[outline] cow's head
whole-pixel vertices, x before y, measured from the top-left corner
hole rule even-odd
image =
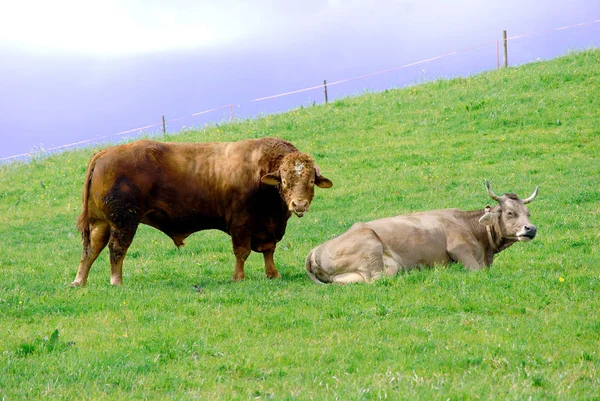
[[[516,195],[511,193],[507,193],[501,196],[497,196],[491,189],[489,183],[486,179],[485,183],[489,196],[500,204],[492,209],[489,205],[485,208],[484,215],[480,218],[479,222],[488,226],[495,226],[499,228],[502,237],[509,240],[528,241],[532,239],[536,236],[537,230],[536,226],[531,223],[529,218],[530,214],[528,209],[525,205],[533,201],[536,197],[538,193],[538,187],[536,186],[535,190],[531,196],[522,200]]]
[[[291,213],[295,213],[298,217],[302,217],[304,213],[308,211],[309,207],[314,195],[314,185],[323,188],[329,188],[334,184],[330,180],[320,174],[319,168],[311,157],[300,152],[294,152],[288,154],[283,158],[277,171],[264,175],[261,179],[262,182],[269,185],[278,186],[282,197]]]

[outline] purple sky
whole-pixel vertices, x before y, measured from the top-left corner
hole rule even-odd
[[[506,0],[502,1],[357,1],[334,0],[294,2],[222,0],[218,2],[176,1],[157,0],[142,6],[140,2],[111,0],[90,2],[56,0],[11,2],[0,15],[0,159],[43,148],[47,149],[89,139],[106,137],[115,142],[120,140],[119,132],[159,122],[163,114],[169,120],[231,103],[237,118],[275,112],[323,101],[323,89],[252,103],[253,99],[321,84],[324,79],[333,82],[395,67],[500,39],[504,28],[510,36],[553,30],[560,27],[600,19],[600,2],[587,0],[557,1]],[[496,45],[490,45],[427,63],[329,87],[329,98],[333,99],[372,90],[397,87],[442,77],[465,75],[496,68]],[[570,50],[598,46],[600,41],[600,23],[509,41],[509,61],[511,65],[559,56]],[[230,110],[224,109],[196,117],[189,117],[167,124],[170,132],[228,118]],[[158,126],[147,131],[159,132]]]

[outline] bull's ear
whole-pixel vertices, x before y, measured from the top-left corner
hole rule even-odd
[[[480,223],[484,225],[490,226],[494,224],[498,221],[499,213],[494,211],[493,212],[491,206],[487,204],[484,210],[484,214],[479,220]]]
[[[330,188],[333,186],[333,182],[324,176],[318,175],[315,180],[315,185],[316,185],[321,188]]]
[[[268,185],[276,186],[280,184],[281,180],[280,174],[276,172],[274,173],[269,173],[261,177],[261,182]]]
[[[325,177],[321,175],[321,172],[319,166],[315,164],[314,166],[315,172],[315,183],[318,187],[323,188],[329,188],[333,186],[333,182]]]

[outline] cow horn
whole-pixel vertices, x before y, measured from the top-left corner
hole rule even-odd
[[[536,186],[536,187],[533,194],[529,197],[523,200],[523,203],[526,204],[531,202],[537,197],[538,193],[538,186]]]
[[[487,189],[487,191],[490,197],[498,202],[500,202],[500,197],[499,197],[492,191],[489,183],[488,180],[485,180],[485,184]]]

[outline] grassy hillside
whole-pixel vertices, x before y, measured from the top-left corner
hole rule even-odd
[[[254,253],[246,263],[246,282],[232,283],[234,260],[229,237],[215,230],[193,234],[179,251],[164,234],[142,225],[124,263],[124,286],[110,287],[107,251],[93,265],[86,288],[70,288],[81,254],[81,240],[74,223],[81,207],[81,189],[88,159],[97,149],[79,150],[0,168],[0,399],[297,399],[301,400],[436,399],[593,399],[600,395],[600,223],[600,50],[591,50],[557,59],[460,79],[447,80],[357,97],[268,117],[167,136],[170,141],[228,141],[249,137],[278,136],[289,140],[315,157],[324,175],[333,180],[333,189],[317,190],[310,212],[301,219],[293,217],[274,257],[283,279],[269,282],[264,276],[262,256]],[[455,265],[403,274],[368,285],[316,286],[304,273],[304,258],[310,249],[345,230],[354,222],[421,210],[453,207],[476,210],[491,202],[485,190],[484,179],[489,179],[496,193],[512,192],[528,197],[538,184],[541,193],[530,206],[532,222],[538,226],[538,237],[530,243],[516,244],[499,255],[490,269],[473,273]]]

